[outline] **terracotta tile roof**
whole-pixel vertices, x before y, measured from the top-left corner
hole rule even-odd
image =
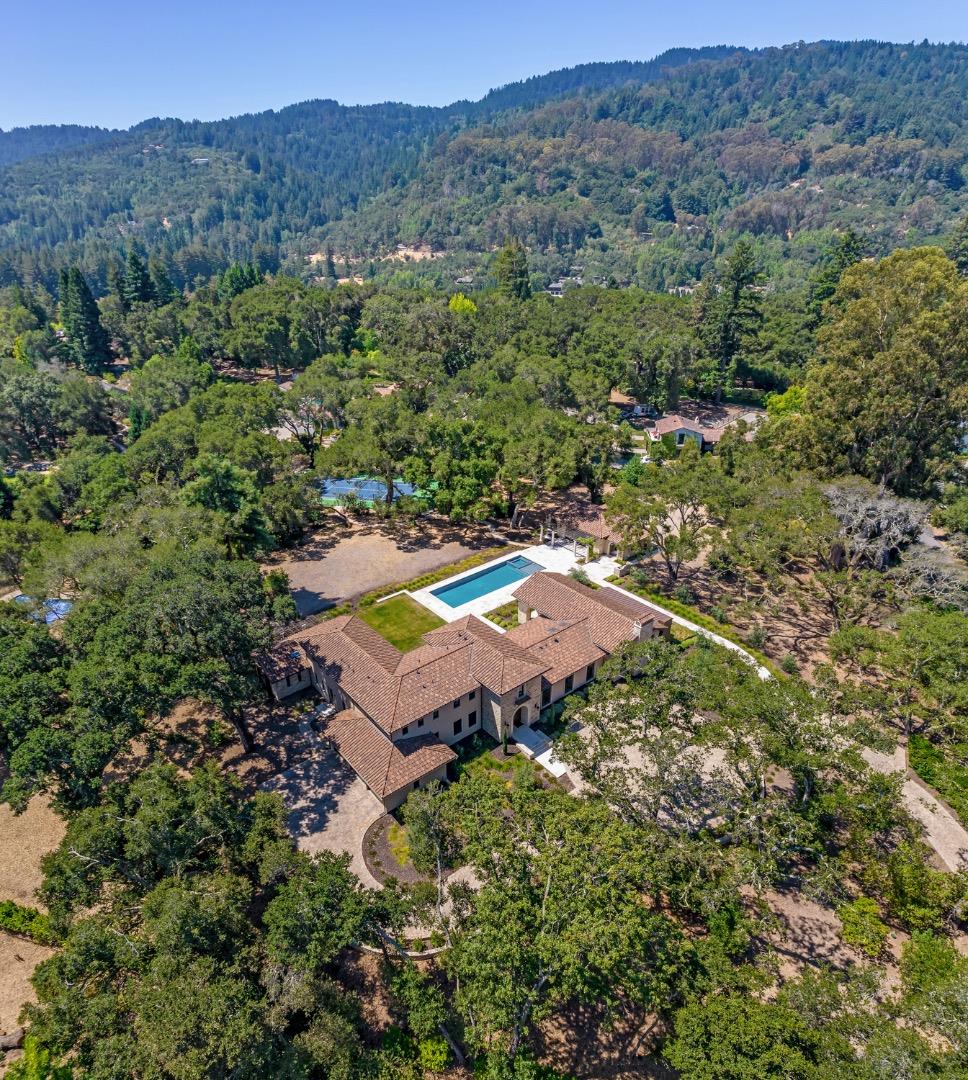
[[[596,590],[582,584],[569,576],[554,572],[543,572],[532,575],[519,585],[513,596],[548,618],[561,621],[579,621],[586,618],[593,643],[610,654],[622,643],[635,639],[635,624],[652,622],[656,625],[665,625],[669,619],[646,604],[628,597],[606,586]]]
[[[596,539],[617,539],[617,535],[611,528],[606,520],[604,511],[582,514],[558,514],[555,520],[570,529]]]
[[[698,421],[689,419],[678,414],[674,414],[657,420],[652,428],[652,432],[655,437],[660,437],[666,434],[670,434],[680,429],[684,429],[701,435],[705,442],[717,442],[722,436],[724,430],[720,427],[710,427]]]
[[[393,676],[391,664],[395,666],[402,654],[356,616],[340,616],[321,623],[294,637],[307,655],[325,674],[327,681],[335,683],[370,716],[379,721],[392,718],[396,703],[398,682]]]
[[[531,654],[548,664],[543,677],[550,683],[556,683],[605,657],[606,653],[595,645],[587,619],[573,622],[550,620],[539,616],[509,631],[507,636],[526,647]]]
[[[571,624],[566,620],[555,620],[547,618],[541,615],[537,615],[523,623],[520,623],[507,632],[506,637],[525,649],[542,640],[555,628],[561,628]]]
[[[429,643],[449,641],[456,647],[459,642],[470,646],[470,669],[480,683],[497,694],[503,694],[542,673],[545,665],[518,644],[472,615],[425,634],[425,640]]]
[[[392,714],[384,726],[390,732],[396,731],[422,716],[479,687],[480,682],[470,669],[469,649],[462,647],[442,654],[415,668],[410,668],[404,675],[397,678],[397,695]],[[382,718],[375,717],[383,724]]]
[[[389,734],[398,730],[484,684],[500,695],[541,673],[545,665],[473,615],[425,635],[425,644],[403,655],[367,624],[355,616],[339,616],[286,640],[297,643],[325,674],[328,681],[339,685],[344,694]]]
[[[455,752],[431,734],[394,743],[373,723],[358,710],[348,709],[336,714],[321,725],[322,734],[331,740],[342,757],[376,795],[382,799],[404,788],[441,766],[457,758]]]

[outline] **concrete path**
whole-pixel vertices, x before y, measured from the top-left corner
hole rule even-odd
[[[968,869],[968,832],[955,815],[924,782],[919,779],[908,767],[905,748],[902,744],[890,755],[867,749],[863,750],[863,756],[871,767],[882,774],[901,773],[905,776],[902,791],[907,811],[925,828],[925,838],[945,866],[952,871]]]
[[[516,728],[513,737],[515,742],[525,756],[531,758],[555,777],[560,778],[568,773],[568,768],[553,754],[552,741],[540,731],[525,725]]]
[[[674,622],[690,631],[701,635],[723,647],[738,654],[746,661],[755,667],[761,679],[768,679],[772,677],[769,669],[762,665],[746,650],[736,643],[670,611],[651,599],[644,598],[612,582],[606,582],[607,578],[617,572],[604,564],[611,563],[615,565],[613,560],[602,559],[595,563],[588,564],[583,568],[591,579],[599,584],[608,586],[630,598],[645,603],[666,615]]]

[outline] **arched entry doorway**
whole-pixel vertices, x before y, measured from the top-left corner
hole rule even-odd
[[[513,717],[512,726],[517,727],[527,723],[529,715],[529,706],[525,705],[521,705],[515,712]]]

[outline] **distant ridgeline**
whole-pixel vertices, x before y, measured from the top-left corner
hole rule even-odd
[[[0,284],[38,282],[53,290],[61,267],[76,262],[103,290],[111,267],[134,245],[161,259],[180,288],[242,259],[309,277],[322,271],[398,282],[472,288],[484,280],[493,249],[511,235],[527,245],[539,286],[559,277],[667,289],[694,283],[712,258],[744,233],[754,238],[773,280],[799,282],[832,230],[852,226],[875,255],[897,246],[940,239],[968,208],[968,47],[823,42],[754,51],[726,47],[672,50],[648,62],[595,63],[539,76],[440,109],[390,103],[352,108],[321,100],[215,122],[150,119],[125,132],[81,127],[39,127],[0,132]],[[329,251],[334,259],[311,262],[309,257]]]

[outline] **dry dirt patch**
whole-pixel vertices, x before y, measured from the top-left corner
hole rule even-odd
[[[65,832],[65,823],[52,809],[45,798],[39,796],[32,799],[24,813],[16,816],[7,804],[0,804],[0,899],[39,907],[35,892],[42,880],[40,866],[41,858],[58,846]]]
[[[0,1032],[8,1033],[19,1026],[18,1018],[24,1005],[37,1000],[30,979],[36,966],[51,956],[55,950],[49,947],[38,945],[29,940],[0,931],[0,1028]]]
[[[248,794],[252,794],[268,779],[291,768],[313,752],[313,741],[300,727],[298,718],[289,706],[273,702],[261,702],[245,710],[245,717],[254,745],[252,752],[245,753],[230,723],[218,709],[192,699],[186,699],[176,705],[168,716],[154,722],[149,730],[133,739],[113,760],[105,771],[105,781],[133,779],[152,761],[163,760],[175,765],[181,776],[187,776],[194,769],[208,762],[216,762],[239,779]]]
[[[24,905],[41,906],[34,894],[42,879],[40,863],[43,856],[57,847],[65,832],[64,822],[50,807],[46,799],[36,796],[22,815],[14,815],[8,805],[0,805],[0,899],[12,900]],[[29,979],[36,966],[54,953],[53,949],[35,944],[28,939],[0,932],[0,1032],[10,1032],[18,1026],[18,1018],[23,1005],[36,999]]]

